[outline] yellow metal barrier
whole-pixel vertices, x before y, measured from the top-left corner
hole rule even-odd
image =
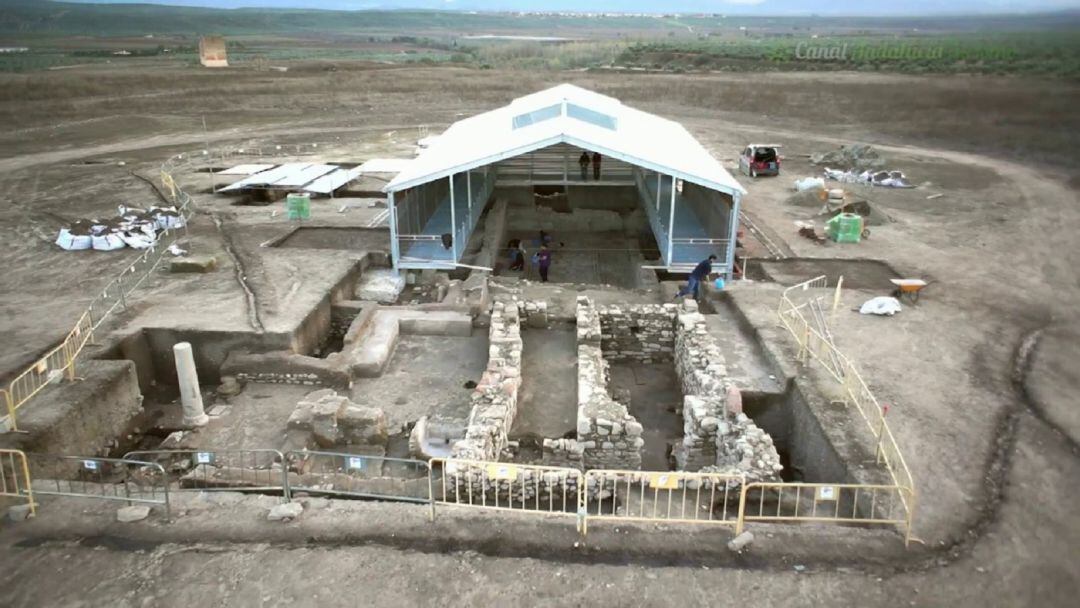
[[[34,501],[32,486],[28,465],[25,453],[19,450],[5,449],[0,449],[0,496],[8,496],[26,500],[29,507],[31,516],[36,515],[36,505]]]
[[[577,469],[520,464],[436,458],[430,461],[429,488],[431,499],[431,518],[434,519],[436,504],[463,507],[470,507],[547,515],[577,516],[577,508],[580,501],[579,492],[583,482],[583,473]]]
[[[794,482],[773,483],[755,482],[742,486],[737,532],[742,532],[746,522],[816,522],[895,526],[903,530],[906,546],[911,538],[913,494],[909,488],[891,485],[798,483]]]
[[[735,527],[739,525],[739,487],[745,483],[745,477],[741,475],[700,473],[680,471],[652,472],[618,470],[590,470],[585,472],[585,485],[581,494],[582,532],[586,533],[589,519],[606,520],[725,525]]]
[[[75,379],[75,359],[92,335],[93,330],[88,313],[84,313],[74,327],[60,344],[48,352],[27,369],[13,379],[3,393],[7,410],[5,416],[9,430],[17,430],[15,412],[24,404],[51,382],[60,380],[64,375],[69,380]]]
[[[778,308],[778,320],[795,338],[799,348],[798,357],[803,362],[809,356],[816,360],[841,386],[841,390],[845,403],[853,405],[865,422],[876,443],[876,456],[879,463],[884,465],[896,487],[904,489],[898,495],[909,521],[907,533],[910,537],[910,521],[913,516],[915,500],[915,485],[913,477],[892,432],[885,420],[887,410],[878,401],[852,362],[836,348],[834,344],[809,323],[802,311],[809,309],[809,301],[797,305],[793,300],[793,293],[827,287],[824,275],[784,290]]]

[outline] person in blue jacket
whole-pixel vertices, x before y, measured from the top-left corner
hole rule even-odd
[[[716,255],[710,255],[707,259],[700,262],[691,273],[686,286],[680,288],[676,296],[678,298],[690,294],[696,299],[698,296],[699,287],[700,283],[707,280],[712,271],[712,262],[718,259]]]

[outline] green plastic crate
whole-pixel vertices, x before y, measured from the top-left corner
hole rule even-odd
[[[287,215],[289,220],[305,220],[310,218],[310,194],[288,194],[286,201],[286,205]]]
[[[842,213],[835,216],[826,222],[826,235],[832,240],[839,243],[860,243],[863,230],[863,217],[857,214],[847,213]]]

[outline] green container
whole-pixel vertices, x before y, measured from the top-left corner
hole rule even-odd
[[[287,215],[289,220],[305,220],[310,218],[310,195],[306,193],[296,193],[287,195],[286,204]]]
[[[863,217],[857,214],[847,213],[842,213],[835,216],[826,222],[826,235],[835,242],[842,243],[860,243],[863,230]]]

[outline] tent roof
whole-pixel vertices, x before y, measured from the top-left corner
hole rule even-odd
[[[555,144],[566,143],[730,194],[745,194],[745,190],[681,124],[624,105],[618,100],[567,83],[519,98],[506,106],[456,122],[415,158],[385,187],[384,191],[399,191]]]

